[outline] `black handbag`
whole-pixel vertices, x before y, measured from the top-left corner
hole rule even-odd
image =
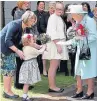
[[[88,39],[86,35],[86,38],[87,44],[82,43],[84,44],[83,45],[81,49],[80,50],[79,60],[90,60],[91,58],[91,54],[88,42]]]

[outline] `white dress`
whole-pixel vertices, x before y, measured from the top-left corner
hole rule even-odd
[[[42,58],[45,59],[51,60],[52,59],[68,60],[69,58],[68,53],[67,46],[62,46],[62,50],[63,50],[61,54],[60,55],[57,51],[57,48],[54,42],[53,41],[53,40],[58,39],[65,41],[66,39],[65,34],[65,30],[66,26],[65,28],[63,21],[61,17],[56,15],[57,14],[52,14],[49,18],[47,27],[47,31],[46,34],[48,34],[51,38],[52,41],[48,43],[47,44],[47,51],[45,51]]]

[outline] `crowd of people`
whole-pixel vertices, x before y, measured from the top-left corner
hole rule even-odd
[[[97,41],[97,5],[92,11],[90,6],[87,2],[83,2],[80,4],[68,4],[64,6],[63,2],[49,2],[48,7],[48,11],[45,11],[45,2],[43,1],[38,1],[36,11],[31,11],[31,2],[27,1],[18,1],[16,6],[12,11],[13,21],[9,22],[1,31],[0,33],[1,45],[1,58],[3,63],[1,68],[1,72],[3,76],[4,90],[3,96],[6,98],[12,98],[14,99],[19,97],[19,95],[14,94],[11,89],[12,85],[12,77],[15,76],[15,80],[14,84],[15,88],[23,89],[23,93],[22,98],[23,101],[30,101],[30,99],[28,95],[28,90],[32,88],[34,83],[41,81],[41,78],[40,73],[44,75],[46,77],[48,77],[48,81],[49,85],[48,92],[61,93],[64,91],[64,88],[60,88],[56,86],[56,79],[55,81],[57,71],[64,72],[65,72],[65,76],[69,76],[69,75],[73,76],[76,78],[77,84],[77,89],[76,93],[71,97],[73,98],[90,99],[94,98],[94,82],[95,78],[97,75],[97,61],[96,63],[97,55],[97,45],[96,47]],[[90,51],[90,57],[88,60],[84,59],[80,59],[81,48],[87,44],[88,44]],[[51,40],[45,44],[41,44],[41,40],[37,39],[37,37],[45,33],[50,36]],[[84,79],[88,85],[86,94],[84,96],[82,85]],[[71,66],[70,75],[69,73],[68,67],[67,63],[70,58]],[[50,61],[50,63],[48,71],[47,70],[47,63],[46,59]]]

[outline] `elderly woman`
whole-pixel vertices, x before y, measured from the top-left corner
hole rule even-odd
[[[14,98],[14,99],[20,96],[14,94],[11,89],[12,83],[12,78],[15,74],[16,69],[15,58],[15,53],[22,59],[24,59],[24,55],[22,51],[18,49],[18,46],[21,40],[21,35],[22,37],[23,31],[24,31],[26,27],[30,27],[35,24],[37,20],[35,19],[37,19],[34,13],[30,11],[26,11],[22,16],[22,19],[16,20],[10,22],[1,30],[0,34],[1,44],[2,42],[1,46],[2,58],[3,64],[1,68],[1,72],[3,76],[4,88],[4,92],[3,96],[7,98]]]
[[[84,26],[87,33],[86,34],[88,41],[89,46],[91,53],[91,59],[89,60],[81,60],[79,59],[80,51],[81,48],[83,44],[83,42],[86,42],[86,38],[82,36],[78,36],[77,36],[73,39],[69,41],[64,43],[66,46],[66,44],[68,45],[73,43],[73,44],[77,45],[76,61],[75,62],[75,74],[77,82],[77,90],[75,95],[71,97],[76,98],[82,97],[82,99],[90,99],[94,98],[94,77],[96,77],[97,75],[96,70],[97,72],[97,65],[96,61],[97,57],[97,34],[96,23],[94,19],[89,17],[86,13],[88,12],[83,11],[82,6],[83,5],[70,5],[69,8],[70,11],[67,13],[71,13],[72,18],[79,24],[82,24]],[[85,95],[83,97],[82,81],[82,80],[86,80],[88,88],[87,87],[87,91]],[[79,32],[78,32],[78,35],[81,33]]]
[[[65,40],[66,38],[65,33],[65,29],[64,29],[65,27],[62,19],[61,17],[62,13],[63,15],[64,7],[62,2],[57,2],[55,8],[55,13],[50,16],[48,22],[47,28],[47,32],[46,33],[51,37],[51,41],[48,43],[47,44],[47,51],[44,52],[44,56],[47,55],[46,57],[49,61],[50,59],[50,67],[48,71],[49,88],[49,92],[55,92],[60,93],[64,91],[64,89],[62,88],[57,87],[55,82],[56,72],[57,69],[60,63],[60,60],[68,60],[69,56],[68,58],[68,52],[66,47],[64,45],[64,47],[60,45],[57,45],[56,43],[61,40]]]

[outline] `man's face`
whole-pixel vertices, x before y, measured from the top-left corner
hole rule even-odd
[[[40,2],[37,8],[39,12],[40,11],[44,11],[45,7],[45,6],[44,2]]]
[[[56,4],[56,12],[55,10],[56,14],[56,15],[60,16],[63,15],[64,11],[64,8],[62,4],[60,3],[58,4]]]

